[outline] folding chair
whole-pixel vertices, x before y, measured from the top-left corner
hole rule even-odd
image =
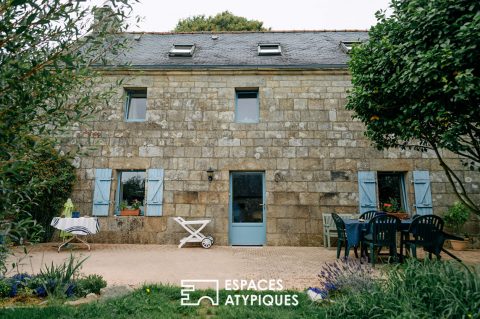
[[[214,241],[213,237],[209,235],[210,236],[204,236],[201,232],[208,224],[212,220],[195,220],[187,221],[181,217],[174,217],[173,219],[185,229],[190,235],[181,239],[178,248],[183,247],[186,243],[190,242],[201,243],[202,247],[208,249],[213,245]]]

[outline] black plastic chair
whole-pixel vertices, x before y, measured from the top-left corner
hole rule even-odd
[[[396,217],[384,214],[373,217],[367,225],[368,233],[363,238],[361,242],[362,247],[361,252],[366,254],[366,247],[370,247],[370,260],[373,266],[375,264],[377,255],[376,251],[378,248],[378,252],[383,247],[389,247],[390,251],[390,256],[397,258],[396,234],[400,224],[400,220]]]
[[[373,210],[362,213],[359,217],[359,219],[364,219],[362,220],[368,221],[370,220],[377,215],[378,212],[374,210]]]
[[[358,254],[356,246],[351,246],[348,242],[346,231],[345,224],[343,220],[338,214],[334,213],[332,213],[332,218],[336,226],[338,236],[337,243],[337,259],[340,258],[341,248],[343,242],[345,245],[345,256],[346,258],[349,254],[350,249],[353,247],[355,255],[358,259]]]
[[[439,216],[431,215],[424,215],[415,218],[412,222],[407,233],[403,233],[401,245],[405,246],[406,254],[410,248],[413,258],[417,258],[416,250],[417,246],[423,247],[429,254],[429,258],[431,259],[433,253],[440,260],[440,254],[443,247],[443,231],[444,221]],[[413,239],[408,239],[410,232],[413,236]]]

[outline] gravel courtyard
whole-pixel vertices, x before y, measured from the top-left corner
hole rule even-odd
[[[316,276],[324,263],[335,260],[336,250],[319,247],[243,247],[213,246],[210,250],[197,247],[178,248],[172,245],[164,245],[94,244],[91,251],[84,249],[75,249],[71,252],[77,256],[89,257],[83,265],[82,272],[86,274],[100,274],[106,279],[109,285],[128,285],[134,287],[147,283],[159,283],[170,284],[179,286],[182,279],[219,279],[221,287],[224,279],[244,279],[248,280],[271,279],[281,279],[286,289],[303,289],[317,284]],[[36,246],[22,262],[21,270],[30,273],[37,273],[42,265],[61,262],[68,258],[71,250],[65,249],[58,254],[54,242]],[[480,250],[454,253],[468,263],[480,264]]]

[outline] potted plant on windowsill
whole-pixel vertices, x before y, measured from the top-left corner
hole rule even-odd
[[[443,217],[445,222],[446,226],[454,231],[454,234],[460,237],[464,234],[465,240],[462,241],[458,240],[451,240],[450,242],[454,250],[465,250],[468,243],[468,235],[463,232],[463,228],[469,217],[470,211],[463,204],[459,202],[455,202],[454,205],[449,208]]]
[[[132,204],[133,205],[129,206],[127,201],[122,201],[120,204],[120,215],[123,216],[139,216],[140,214],[140,210],[141,202],[137,200],[133,200]]]
[[[396,217],[400,219],[408,219],[409,215],[401,210],[401,206],[398,201],[394,198],[389,198],[389,203],[383,203],[382,208],[382,210],[386,212],[388,214]]]

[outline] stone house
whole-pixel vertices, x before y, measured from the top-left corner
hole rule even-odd
[[[347,65],[351,44],[368,39],[364,31],[293,31],[289,32],[243,32],[178,34],[170,33],[124,33],[133,46],[122,59],[131,65],[120,69],[104,69],[104,82],[106,86],[120,79],[124,81],[110,107],[102,109],[88,127],[77,127],[69,138],[93,150],[76,160],[78,179],[72,199],[82,214],[99,216],[101,231],[95,242],[175,244],[186,233],[171,217],[212,218],[205,233],[211,233],[220,245],[322,245],[322,213],[356,213],[378,208],[383,203],[397,203],[402,210],[411,214],[442,213],[456,198],[434,156],[413,151],[377,151],[364,136],[364,126],[344,108],[351,83]],[[121,202],[131,205],[138,199],[142,217],[120,216]],[[478,194],[480,184],[458,166],[468,189]]]

